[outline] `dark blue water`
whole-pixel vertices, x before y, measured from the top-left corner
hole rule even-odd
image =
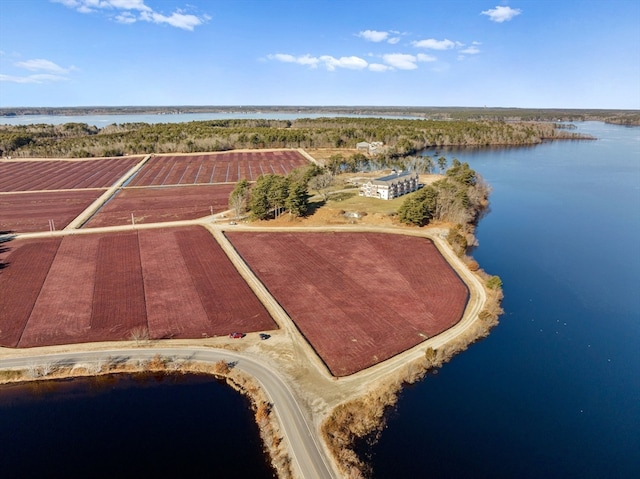
[[[24,478],[126,478],[130,477],[183,478],[271,478],[275,477],[262,452],[262,447],[248,401],[227,386],[205,377],[191,376],[139,376],[135,377],[105,377],[2,387],[0,391],[0,475],[3,479]]]
[[[444,151],[446,157],[467,161],[492,184],[491,213],[482,219],[477,232],[480,244],[474,255],[484,269],[504,279],[504,317],[488,338],[476,344],[422,382],[405,390],[378,444],[369,452],[376,479],[406,477],[443,478],[640,478],[640,129],[605,125],[601,123],[578,124],[579,130],[597,136],[599,141],[554,142],[524,149]]]

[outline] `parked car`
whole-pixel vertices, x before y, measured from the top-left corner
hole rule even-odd
[[[244,337],[245,335],[244,333],[238,332],[233,332],[229,334],[229,337],[235,339],[240,339]]]
[[[265,340],[270,338],[270,335],[266,333],[260,333],[259,336],[261,340]]]

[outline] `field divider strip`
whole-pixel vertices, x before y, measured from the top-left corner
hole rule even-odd
[[[64,228],[64,230],[69,230],[78,229],[96,213],[108,199],[112,197],[121,186],[130,178],[142,168],[151,157],[151,155],[147,155],[139,162],[134,166],[105,192],[99,197],[81,213]]]
[[[315,158],[314,158],[302,148],[299,148],[295,150],[299,153],[309,161],[314,164],[318,166],[321,166]]]

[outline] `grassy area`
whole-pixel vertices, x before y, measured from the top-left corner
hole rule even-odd
[[[392,200],[384,200],[360,196],[358,194],[358,189],[351,191],[340,193],[335,193],[328,199],[327,206],[332,208],[341,209],[347,211],[374,213],[388,214],[390,212],[396,212],[408,195],[403,196]]]

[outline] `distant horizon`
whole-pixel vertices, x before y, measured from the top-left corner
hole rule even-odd
[[[358,0],[307,0],[295,4],[288,0],[222,0],[215,2],[204,0],[5,0],[0,3],[0,108],[60,108],[132,105],[154,106],[173,105],[318,105],[375,105],[394,107],[418,105],[459,108],[640,110],[640,3],[629,0],[541,2],[537,0],[459,0],[451,3],[432,0],[383,0],[365,3]]]
[[[345,109],[397,109],[420,110],[434,109],[451,110],[541,110],[572,111],[615,111],[640,112],[640,108],[621,108],[587,107],[572,108],[566,107],[527,107],[505,106],[463,106],[411,105],[391,105],[325,104],[204,104],[158,104],[102,105],[96,104],[94,105],[73,105],[53,106],[49,105],[37,106],[0,106],[0,110],[27,110],[50,109],[54,110],[75,109],[172,109],[187,108],[200,109],[211,108],[221,109],[225,108],[242,109],[266,108],[271,110],[280,108],[289,109],[299,108],[310,109],[328,109],[332,108]]]

